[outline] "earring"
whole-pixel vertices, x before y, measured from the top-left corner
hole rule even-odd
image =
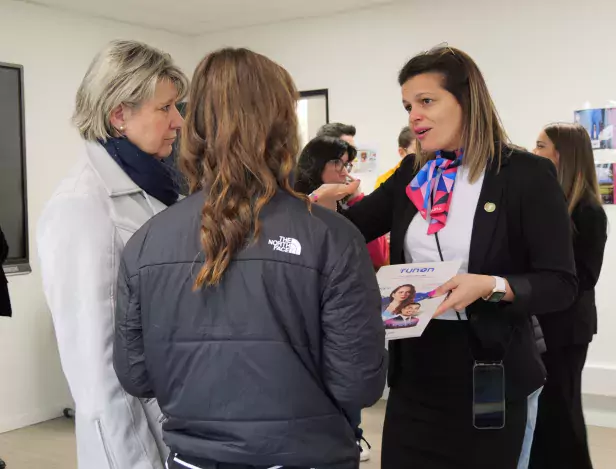
[[[125,128],[124,124],[123,126],[122,124],[120,127],[120,132],[124,132]]]

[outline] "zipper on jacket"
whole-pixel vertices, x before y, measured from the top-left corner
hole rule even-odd
[[[113,460],[107,444],[100,419],[96,419],[96,423],[99,435],[106,457],[110,469],[116,469],[116,466]]]

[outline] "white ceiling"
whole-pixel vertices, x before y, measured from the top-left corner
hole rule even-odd
[[[93,17],[103,18],[146,27],[159,29],[183,35],[199,35],[211,32],[308,17],[323,16],[394,2],[392,0],[17,0],[26,3],[41,5],[79,13]]]

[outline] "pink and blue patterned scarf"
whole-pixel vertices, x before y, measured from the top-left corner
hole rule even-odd
[[[407,187],[406,191],[407,195],[417,208],[423,218],[427,219],[429,211],[429,225],[427,234],[433,234],[445,227],[453,193],[457,170],[462,163],[463,152],[455,152],[456,159],[446,158],[440,150],[434,159],[427,162]]]

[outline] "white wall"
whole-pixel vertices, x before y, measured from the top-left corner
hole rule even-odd
[[[308,133],[310,139],[316,137],[318,131],[322,125],[326,123],[326,102],[325,98],[321,96],[307,98],[308,106]]]
[[[616,98],[615,76],[616,64],[610,60],[613,37],[614,4],[612,0],[589,0],[582,3],[575,0],[523,0],[508,3],[489,0],[433,0],[429,2],[408,1],[377,8],[325,18],[303,20],[202,36],[202,50],[228,46],[245,46],[269,56],[287,68],[301,89],[329,88],[331,120],[357,125],[359,142],[376,142],[386,159],[379,168],[383,172],[397,162],[396,138],[400,129],[406,122],[396,78],[397,73],[408,57],[446,41],[470,53],[481,67],[510,136],[514,142],[532,149],[536,136],[543,125],[555,121],[573,121],[573,110],[581,108],[587,100],[597,108]],[[585,378],[585,392],[616,396],[616,315],[611,290],[616,282],[616,234],[612,233],[608,243],[603,272],[597,291],[601,331],[591,346]],[[616,226],[616,207],[606,207],[612,226]]]
[[[9,286],[15,313],[12,319],[0,318],[0,432],[42,421],[60,415],[63,407],[71,402],[59,361],[52,322],[43,295],[34,240],[37,221],[44,205],[61,179],[73,164],[82,146],[78,136],[70,124],[75,92],[89,64],[96,52],[110,40],[118,38],[141,40],[164,49],[173,55],[181,66],[191,73],[194,67],[188,40],[182,37],[103,21],[89,20],[44,8],[0,0],[0,61],[24,65],[25,83],[28,190],[28,203],[30,226],[30,248],[33,273],[27,276],[11,277]]]

